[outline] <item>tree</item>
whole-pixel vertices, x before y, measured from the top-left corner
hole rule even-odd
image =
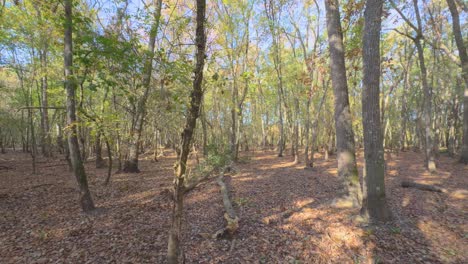
[[[335,112],[334,116],[335,120],[338,172],[339,177],[344,180],[345,190],[345,199],[349,199],[353,206],[360,206],[362,195],[360,185],[358,172],[356,164],[355,151],[354,134],[352,126],[352,120],[349,103],[344,51],[343,36],[341,26],[338,0],[327,0],[325,1],[330,59],[330,65],[332,84],[335,100]]]
[[[364,135],[364,152],[365,160],[364,193],[361,214],[370,218],[371,222],[376,221],[385,221],[390,219],[390,212],[387,205],[385,194],[385,185],[384,181],[385,167],[382,129],[380,116],[379,99],[380,93],[379,89],[380,79],[380,39],[381,21],[383,2],[382,0],[367,0],[364,14],[363,51],[363,73],[362,116]]]
[[[190,106],[184,129],[181,136],[181,147],[180,154],[175,173],[173,196],[173,204],[171,222],[171,226],[169,234],[167,260],[169,264],[174,264],[179,263],[180,251],[180,237],[184,195],[186,191],[184,181],[186,176],[187,162],[193,135],[196,127],[196,121],[199,115],[203,96],[202,81],[203,83],[203,72],[205,57],[206,36],[205,29],[205,20],[206,0],[196,0],[196,64],[194,72],[193,89],[191,93],[191,97]]]
[[[272,38],[273,54],[273,62],[275,70],[277,77],[277,89],[278,105],[279,127],[278,153],[278,157],[282,157],[285,143],[283,115],[283,104],[285,109],[286,107],[284,100],[284,94],[283,75],[282,70],[281,49],[281,45],[280,22],[281,12],[280,14],[281,7],[281,3],[277,3],[273,0],[264,0],[264,5],[266,14],[268,21],[268,26]]]
[[[141,84],[144,90],[144,94],[139,98],[137,102],[133,125],[130,132],[129,153],[128,158],[125,162],[123,170],[124,172],[139,173],[138,162],[140,141],[144,123],[146,111],[146,104],[149,95],[153,65],[153,60],[155,52],[155,43],[160,21],[162,4],[162,0],[157,0],[155,13],[154,14],[154,20],[150,30],[148,49],[144,66]]]
[[[454,0],[447,0],[447,1],[452,18],[452,28],[455,40],[459,53],[461,64],[462,74],[465,84],[464,97],[463,108],[464,106],[463,119],[463,141],[462,150],[460,158],[460,162],[468,165],[468,56],[465,44],[463,38],[460,26],[460,21],[458,12],[456,4]]]
[[[73,31],[72,8],[72,0],[65,0],[65,24],[64,47],[64,59],[66,99],[66,105],[68,133],[68,143],[71,162],[73,171],[79,186],[79,198],[81,207],[84,212],[88,212],[94,210],[95,208],[88,185],[87,177],[80,153],[77,135],[77,130],[76,126],[77,122],[76,113],[76,105],[75,98],[76,82],[75,77],[73,74],[73,44],[72,35]]]
[[[418,0],[413,0],[413,4],[416,17],[417,24],[415,25],[409,20],[395,4],[392,0],[390,2],[395,9],[409,26],[415,31],[416,35],[412,36],[405,33],[402,33],[413,41],[417,50],[421,80],[424,95],[423,110],[425,155],[426,158],[425,165],[428,170],[432,172],[436,170],[434,151],[434,138],[432,126],[432,86],[431,88],[428,81],[426,64],[423,46],[421,42],[424,38],[421,18],[418,5]]]

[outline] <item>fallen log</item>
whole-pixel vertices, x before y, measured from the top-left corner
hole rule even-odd
[[[216,232],[212,237],[218,239],[221,238],[232,238],[234,234],[237,230],[239,226],[239,218],[236,214],[229,196],[229,192],[226,184],[224,181],[224,169],[220,172],[220,176],[217,178],[217,182],[220,187],[220,190],[222,195],[224,208],[225,208],[225,212],[224,217],[226,221],[226,226]]]
[[[401,183],[401,187],[406,188],[415,188],[420,190],[436,192],[445,193],[448,191],[445,189],[434,185],[422,184],[410,181],[402,181]]]

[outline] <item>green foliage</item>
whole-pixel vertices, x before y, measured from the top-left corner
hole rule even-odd
[[[207,147],[207,155],[205,160],[205,164],[209,167],[215,169],[220,169],[224,167],[229,164],[232,159],[231,154],[228,148],[226,147],[220,147],[217,145],[213,144],[209,144]]]

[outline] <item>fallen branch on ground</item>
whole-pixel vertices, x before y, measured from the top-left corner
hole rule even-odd
[[[201,176],[195,178],[189,178],[185,183],[184,192],[187,193],[194,189],[195,188],[200,184],[205,181],[209,180],[213,174],[213,171],[211,171],[206,173]]]
[[[401,186],[401,187],[406,188],[414,188],[422,190],[427,191],[437,192],[446,193],[446,189],[436,186],[432,185],[422,184],[410,181],[402,181]]]
[[[223,169],[220,174],[217,180],[218,185],[220,186],[220,190],[222,195],[224,207],[226,212],[225,211],[224,217],[227,223],[225,227],[217,231],[213,236],[213,238],[222,238],[227,237],[231,238],[237,230],[239,226],[239,218],[236,214],[232,205],[232,203],[229,197],[229,192],[226,184],[224,181],[224,173],[225,169]]]
[[[52,164],[38,167],[41,168],[46,168],[53,167],[62,166],[66,166],[69,164],[63,163],[60,163],[56,164]]]

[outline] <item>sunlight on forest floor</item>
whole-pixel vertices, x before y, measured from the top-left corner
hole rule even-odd
[[[183,239],[188,263],[278,263],[299,260],[305,263],[366,263],[372,260],[399,263],[466,263],[468,248],[465,242],[468,229],[466,214],[468,191],[466,168],[445,157],[440,157],[438,174],[427,174],[422,165],[422,156],[412,152],[401,153],[387,161],[387,194],[395,219],[394,223],[379,228],[362,226],[353,220],[360,209],[336,209],[328,206],[341,188],[333,157],[327,162],[317,153],[313,170],[303,170],[303,164],[294,164],[290,155],[279,159],[274,152],[256,151],[241,154],[251,157],[236,165],[236,173],[227,175],[235,208],[241,219],[233,250],[231,241],[209,239],[212,233],[224,225],[222,201],[217,183],[209,180],[187,195]],[[96,203],[103,211],[93,215],[83,215],[76,201],[76,184],[62,159],[40,160],[37,176],[30,173],[30,156],[18,152],[1,156],[0,162],[14,169],[0,171],[2,178],[7,180],[0,190],[0,234],[0,263],[30,263],[34,260],[45,259],[49,262],[144,262],[161,263],[165,256],[171,204],[170,191],[172,187],[174,156],[161,157],[159,162],[141,159],[141,174],[114,174],[108,187],[102,186],[107,169],[93,169],[94,162],[86,163],[91,189]],[[437,184],[447,189],[448,193],[437,193],[399,187],[402,179],[408,179],[423,183]],[[362,155],[358,155],[358,164],[362,173]]]

